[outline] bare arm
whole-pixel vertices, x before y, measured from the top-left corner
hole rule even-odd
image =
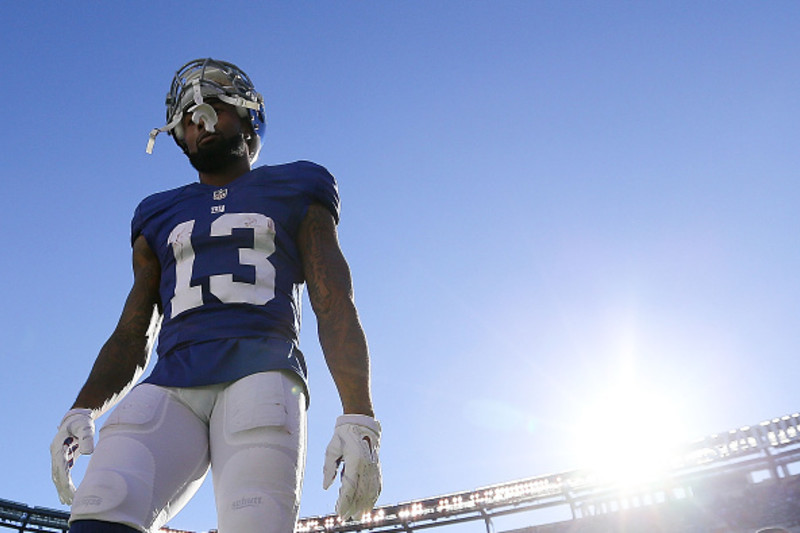
[[[337,388],[345,414],[362,414],[374,416],[370,385],[370,365],[367,342],[354,302],[352,281],[349,267],[340,248],[334,219],[330,212],[321,205],[314,204],[310,206],[307,214],[300,227],[297,242],[301,255],[311,304],[317,318],[319,338],[327,364]]]
[[[160,318],[159,297],[160,266],[157,258],[143,237],[139,236],[134,243],[133,258],[134,282],[126,301],[119,321],[115,329],[100,351],[87,380],[76,398],[73,408],[90,408],[97,417],[108,409],[121,398],[138,379],[146,368]]]

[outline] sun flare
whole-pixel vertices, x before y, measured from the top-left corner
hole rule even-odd
[[[576,454],[580,465],[593,470],[599,477],[618,484],[627,485],[645,482],[657,477],[668,469],[676,446],[686,441],[686,437],[676,400],[651,390],[629,379],[617,383],[592,401],[582,417],[579,435],[576,441]]]

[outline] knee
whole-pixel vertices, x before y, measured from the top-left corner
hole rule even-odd
[[[71,512],[71,523],[76,524],[80,522],[97,522],[101,524],[116,523],[134,524],[143,528],[148,525],[150,502],[152,495],[152,487],[136,477],[120,471],[94,469],[87,472],[77,491]],[[78,533],[94,533],[98,531],[116,532],[116,529],[77,529]],[[95,528],[94,523],[80,527]]]
[[[219,533],[292,533],[297,516],[298,508],[293,492],[281,492],[261,489],[247,490],[243,488],[235,493],[223,498],[218,498],[218,511]]]
[[[77,517],[83,515],[89,518],[94,518],[98,515],[117,509],[126,499],[129,491],[125,478],[117,472],[110,470],[93,470],[88,471],[77,491],[72,508],[72,516]]]

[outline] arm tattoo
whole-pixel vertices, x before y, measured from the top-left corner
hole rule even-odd
[[[329,368],[338,390],[345,412],[372,414],[370,386],[370,368],[367,341],[354,303],[352,280],[349,267],[340,249],[332,216],[322,206],[312,206],[302,225],[298,242],[301,252],[311,303],[317,318],[319,339]]]
[[[138,379],[146,368],[160,317],[158,301],[158,288],[160,277],[160,268],[156,259],[143,240],[134,245],[134,284],[125,303],[122,314],[114,331],[101,349],[88,378],[75,401],[74,407],[85,407],[101,412],[105,410],[124,394]]]

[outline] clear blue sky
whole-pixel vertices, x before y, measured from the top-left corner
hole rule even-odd
[[[406,2],[30,2],[6,2],[0,7],[3,122],[0,156],[2,177],[2,385],[0,399],[6,417],[0,497],[60,509],[49,475],[49,442],[117,319],[131,282],[129,220],[141,197],[197,179],[169,137],[159,137],[153,156],[144,154],[149,130],[165,123],[163,102],[174,70],[192,58],[209,56],[234,62],[248,72],[266,99],[269,124],[261,164],[313,159],[338,176],[343,203],[340,237],[354,274],[357,301],[372,349],[376,408],[383,425],[384,505],[584,466],[588,443],[626,442],[619,418],[640,430],[639,438],[697,437],[799,410],[797,376],[800,369],[800,234],[798,227],[800,147],[800,4],[793,2],[410,1]],[[316,341],[313,314],[307,306],[303,347],[310,364],[312,391],[308,467],[301,516],[328,514],[336,496],[321,489],[321,459],[340,408]],[[216,526],[210,490],[207,486],[171,526],[204,531]]]

